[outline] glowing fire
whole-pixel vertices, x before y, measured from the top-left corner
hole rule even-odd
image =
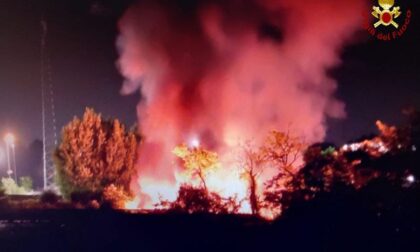
[[[174,147],[184,142],[190,149],[205,147],[219,154],[219,167],[205,171],[205,182],[208,191],[217,193],[223,197],[237,197],[237,202],[241,204],[240,213],[250,213],[250,203],[246,200],[249,195],[249,180],[242,178],[235,164],[233,152],[241,141],[251,140],[260,145],[264,134],[274,129],[285,130],[292,124],[293,128],[308,144],[321,141],[325,138],[327,117],[339,118],[344,116],[344,106],[335,96],[336,83],[327,72],[339,62],[339,52],[350,35],[360,28],[359,14],[364,7],[363,1],[297,1],[293,0],[277,1],[199,1],[190,8],[180,8],[174,0],[164,5],[157,1],[145,0],[131,6],[119,21],[120,35],[118,45],[120,55],[118,66],[125,79],[121,92],[127,94],[141,90],[142,100],[138,105],[139,133],[146,137],[139,151],[138,175],[133,183],[135,192],[140,196],[138,207],[151,209],[162,200],[173,201],[183,183],[200,186],[204,180],[185,173],[171,152]],[[263,174],[255,180],[257,197],[262,197],[263,184],[273,176]],[[332,15],[318,15],[325,12]]]
[[[250,179],[238,165],[236,152],[223,152],[223,155],[219,157],[216,153],[205,150],[201,145],[201,140],[196,137],[190,139],[187,145],[180,145],[174,149],[173,154],[175,154],[173,164],[176,168],[174,170],[174,182],[167,180],[144,176],[140,177],[137,182],[143,193],[149,197],[144,198],[138,197],[125,203],[125,209],[136,209],[155,210],[164,207],[159,203],[164,202],[173,202],[177,200],[178,194],[182,185],[188,184],[197,188],[204,186],[208,192],[219,194],[221,198],[233,198],[240,207],[235,213],[248,214],[252,214],[252,209],[250,199]],[[385,154],[390,151],[383,139],[395,137],[396,133],[395,127],[390,127],[378,121],[377,125],[381,135],[371,139],[344,145],[335,152],[349,152],[366,151],[372,156],[380,156]],[[276,175],[276,168],[265,169],[261,176],[255,176],[256,182],[256,194],[259,199],[263,198],[265,184],[271,178]],[[268,220],[274,219],[281,214],[281,209],[277,208],[260,208],[258,214],[262,217]],[[417,179],[412,175],[408,175],[406,179],[409,183],[414,183]],[[175,162],[176,156],[185,162],[183,164]],[[288,132],[285,136],[279,133],[278,137],[288,137]],[[238,146],[229,146],[230,149],[238,148]],[[297,167],[303,162],[299,159]]]
[[[135,197],[135,198],[126,202],[125,201],[124,207],[125,209],[130,210],[134,210],[138,209],[138,207],[140,203],[140,199],[139,197]]]
[[[237,203],[241,202],[241,206],[238,213],[251,213],[250,205],[247,201],[249,188],[247,180],[242,177],[240,172],[232,160],[228,158],[223,158],[215,168],[205,172],[205,176],[206,186],[210,192],[216,193],[224,198],[234,197],[237,199]],[[176,200],[181,185],[188,184],[199,188],[201,182],[199,178],[193,176],[188,172],[179,167],[177,167],[174,171],[175,182],[173,182],[157,179],[150,177],[140,177],[137,182],[143,193],[148,195],[148,199],[143,202],[138,198],[132,201],[126,203],[127,209],[139,208],[152,210],[163,201],[167,201],[172,202]],[[198,138],[194,138],[190,142],[188,146],[193,149],[199,148],[200,142]],[[260,183],[262,186],[262,181]]]
[[[197,138],[192,138],[188,145],[180,145],[173,150],[174,157],[173,164],[177,168],[172,170],[174,170],[174,182],[147,176],[141,176],[137,181],[138,185],[141,189],[142,193],[148,197],[137,197],[133,200],[126,202],[126,208],[129,209],[155,210],[165,208],[161,203],[164,202],[173,202],[177,200],[178,194],[182,185],[190,185],[196,188],[204,187],[210,193],[215,193],[223,199],[233,199],[239,208],[232,213],[248,214],[252,214],[252,207],[249,199],[250,195],[250,179],[244,173],[243,167],[239,167],[237,159],[238,157],[236,152],[225,152],[220,158],[216,153],[205,150],[200,145],[200,140]],[[263,198],[265,183],[277,173],[275,168],[264,169],[260,176],[255,176],[256,184],[256,195],[261,201]],[[272,209],[260,208],[259,215],[264,218],[271,220],[280,214],[280,209]],[[183,164],[175,162],[177,157],[184,161]],[[233,149],[238,148],[238,146],[230,148]]]

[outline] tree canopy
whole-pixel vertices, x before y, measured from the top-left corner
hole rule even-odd
[[[135,172],[135,165],[137,158],[137,148],[140,140],[134,131],[127,131],[124,125],[119,120],[104,120],[101,115],[97,113],[92,109],[87,108],[82,118],[76,118],[63,128],[61,142],[56,151],[55,156],[58,184],[63,195],[68,198],[72,192],[81,192],[85,191],[96,192],[108,192],[107,195],[119,195],[123,193],[127,195],[131,195],[130,184],[131,179]],[[111,194],[112,191],[118,191],[118,194]]]

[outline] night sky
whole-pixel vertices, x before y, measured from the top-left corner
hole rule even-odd
[[[379,119],[391,124],[398,124],[404,119],[401,113],[402,109],[412,106],[420,110],[420,76],[419,67],[420,47],[419,18],[420,10],[418,1],[395,1],[403,8],[409,8],[413,13],[409,27],[405,34],[399,39],[391,41],[380,41],[366,34],[365,29],[360,32],[361,39],[345,49],[342,55],[342,65],[332,73],[338,81],[338,97],[346,103],[347,119],[329,123],[330,130],[328,136],[330,140],[339,143],[356,139],[364,135],[376,132],[375,121]],[[373,6],[378,1],[371,1]]]
[[[59,129],[76,115],[81,115],[86,106],[92,107],[107,117],[117,117],[130,126],[136,122],[136,107],[141,95],[121,96],[120,89],[123,80],[115,64],[118,56],[115,45],[115,40],[118,33],[117,24],[119,18],[132,0],[98,1],[83,0],[61,1],[15,0],[1,0],[0,5],[0,135],[10,130],[17,135],[17,151],[34,147],[34,141],[41,138],[40,41],[41,36],[40,21],[43,14],[48,23],[49,29],[47,50],[51,59],[52,75],[55,91],[57,125]],[[354,43],[343,51],[342,64],[336,69],[331,70],[331,75],[337,79],[339,84],[337,96],[346,103],[347,119],[329,121],[328,141],[341,143],[375,132],[374,122],[378,119],[391,123],[398,123],[402,118],[400,111],[404,107],[410,105],[420,108],[420,78],[419,67],[420,45],[419,21],[420,10],[414,1],[396,1],[403,6],[408,6],[414,12],[409,28],[402,38],[389,42],[382,42],[370,37],[365,30],[354,36]],[[4,164],[0,164],[0,174],[4,174]],[[28,169],[23,162],[22,170]]]

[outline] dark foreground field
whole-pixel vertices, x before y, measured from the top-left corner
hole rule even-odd
[[[336,212],[333,206],[330,212],[307,211],[291,215],[272,223],[267,223],[249,216],[231,216],[163,214],[132,214],[107,210],[31,210],[6,212],[0,213],[0,251],[419,251],[419,234],[417,224],[406,223],[394,218],[384,219],[371,213],[351,210]]]

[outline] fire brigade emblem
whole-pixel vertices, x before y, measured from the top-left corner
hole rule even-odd
[[[396,23],[395,19],[397,19],[401,14],[400,7],[398,6],[394,6],[394,0],[378,0],[378,2],[379,6],[373,6],[373,10],[372,14],[375,18],[379,19],[374,25],[375,29],[376,28],[381,25],[386,26],[393,25],[396,29],[400,26]]]

